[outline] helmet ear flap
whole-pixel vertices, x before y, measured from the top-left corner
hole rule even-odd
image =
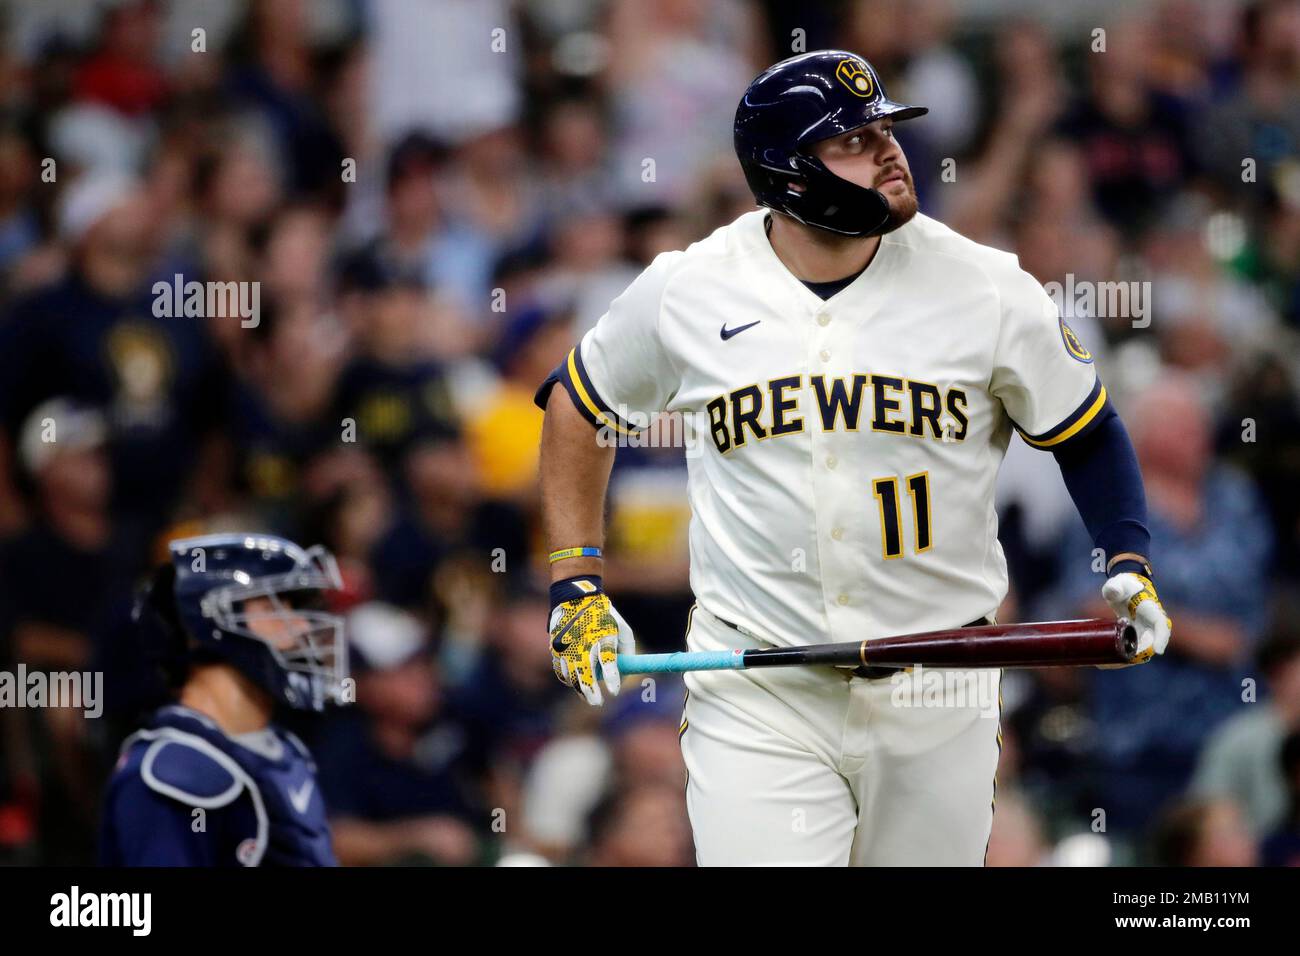
[[[878,190],[857,185],[834,174],[819,159],[802,153],[796,155],[793,165],[804,188],[797,196],[790,196],[784,204],[784,210],[801,221],[843,235],[861,237],[875,235],[885,230],[890,221],[891,213],[888,201]]]

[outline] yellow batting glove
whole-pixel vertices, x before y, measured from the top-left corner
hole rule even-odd
[[[1172,622],[1161,605],[1152,582],[1148,577],[1136,573],[1126,572],[1111,576],[1102,587],[1102,595],[1117,616],[1130,622],[1137,631],[1138,637],[1137,655],[1132,663],[1144,663],[1155,655],[1164,653],[1171,637]]]
[[[617,664],[617,653],[633,653],[634,645],[632,631],[601,589],[601,579],[596,576],[580,576],[551,585],[552,610],[549,625],[553,671],[562,682],[578,690],[590,705],[599,706],[604,702],[597,676],[613,696],[619,692],[621,680]]]

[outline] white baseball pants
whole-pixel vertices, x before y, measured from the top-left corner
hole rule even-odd
[[[908,866],[982,866],[992,823],[995,776],[1000,750],[998,671],[966,672],[965,678],[979,677],[981,692],[940,695],[920,693],[921,684],[900,687],[901,678],[864,679],[834,667],[787,667],[757,670],[689,673],[681,745],[688,773],[687,804],[699,865]],[[693,612],[687,640],[691,650],[717,650],[765,646],[698,607]],[[943,671],[928,671],[925,680],[942,680]]]

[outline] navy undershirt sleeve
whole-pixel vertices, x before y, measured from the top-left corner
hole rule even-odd
[[[1120,417],[1108,403],[1099,415],[1099,421],[1086,433],[1054,450],[1066,487],[1094,543],[1107,556],[1128,552],[1142,555],[1150,561],[1150,537],[1144,488],[1135,451]],[[1109,574],[1128,572],[1147,574],[1142,564],[1135,561],[1122,561],[1111,568]]]

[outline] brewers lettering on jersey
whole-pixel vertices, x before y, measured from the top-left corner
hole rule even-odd
[[[822,50],[780,62],[756,78],[741,98],[734,129],[736,152],[759,207],[686,249],[658,256],[543,384],[542,488],[552,568],[551,650],[556,674],[595,704],[618,689],[617,653],[632,651],[633,635],[605,593],[601,577],[603,500],[614,450],[602,435],[626,433],[658,411],[685,412],[704,448],[689,458],[691,584],[696,598],[685,638],[690,650],[726,650],[857,640],[989,622],[1008,591],[1007,566],[997,538],[993,483],[1012,435],[1057,455],[1067,487],[1107,561],[1106,601],[1139,629],[1141,660],[1165,650],[1171,626],[1154,592],[1142,484],[1130,443],[1087,349],[1014,255],[977,244],[918,212],[912,177],[892,127],[927,111],[890,101],[873,67],[852,52]],[[700,864],[982,864],[991,830],[1000,723],[974,700],[935,707],[898,707],[893,700],[897,670],[794,667],[688,674],[681,742],[688,773],[687,803]]]

